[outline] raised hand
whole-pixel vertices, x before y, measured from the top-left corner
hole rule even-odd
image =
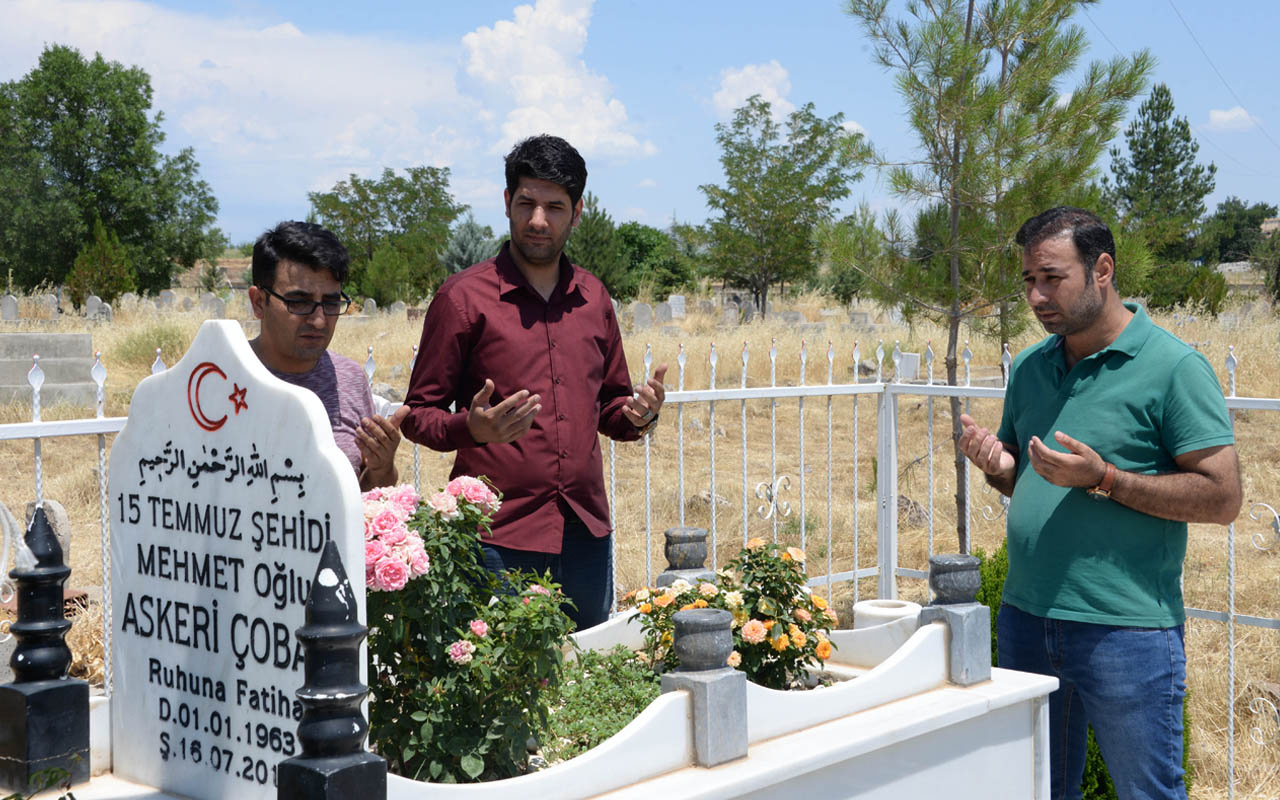
[[[968,414],[962,414],[960,418],[963,430],[959,443],[960,448],[967,458],[986,474],[1011,479],[1016,469],[1016,457],[1006,449],[1001,441],[988,428],[980,427]]]
[[[1055,439],[1070,451],[1065,453],[1051,449],[1037,437],[1031,437],[1028,451],[1031,467],[1049,482],[1057,486],[1089,488],[1097,486],[1106,474],[1106,463],[1093,449],[1062,432],[1054,432]]]
[[[665,392],[664,381],[667,368],[667,364],[663,363],[656,368],[653,376],[647,380],[644,385],[635,387],[635,394],[623,408],[624,415],[635,427],[642,428],[649,424],[658,414],[665,400]]]
[[[532,395],[526,390],[517,391],[495,406],[488,405],[495,388],[493,380],[487,379],[481,389],[474,395],[466,421],[471,436],[477,443],[505,443],[517,440],[527,433],[541,408],[539,395]]]

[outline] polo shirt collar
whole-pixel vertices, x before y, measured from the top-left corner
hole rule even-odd
[[[518,267],[509,252],[510,240],[503,244],[495,260],[498,283],[498,293],[500,297],[522,288],[536,296],[541,297],[533,288]],[[562,251],[559,263],[560,278],[551,296],[565,296],[581,287],[581,270],[572,264]]]
[[[1124,306],[1133,313],[1133,317],[1113,342],[1096,353],[1090,355],[1087,359],[1100,358],[1111,352],[1119,352],[1131,357],[1135,356],[1142,348],[1155,326],[1141,305],[1133,302],[1123,302]],[[1060,369],[1065,370],[1065,337],[1059,334],[1054,334],[1040,353],[1046,358],[1053,359]]]

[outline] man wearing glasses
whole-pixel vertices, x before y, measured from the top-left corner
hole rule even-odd
[[[375,414],[367,377],[358,362],[327,350],[339,318],[352,302],[340,289],[349,269],[349,253],[335,235],[317,224],[289,220],[262,234],[255,243],[252,256],[252,285],[248,295],[255,315],[261,322],[260,334],[249,343],[264,365],[279,379],[310,390],[321,399],[328,414],[336,441],[359,477],[361,491],[396,483],[398,474],[393,460],[400,440],[399,425],[409,410],[402,405],[389,419]]]

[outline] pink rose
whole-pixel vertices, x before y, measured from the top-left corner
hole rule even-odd
[[[366,564],[375,564],[387,555],[389,551],[387,546],[379,539],[374,538],[366,541],[365,546],[365,556]]]
[[[482,619],[471,620],[469,625],[471,632],[475,635],[482,638],[487,635],[489,628],[488,624]]]
[[[429,557],[421,547],[410,552],[409,565],[414,577],[420,577],[427,574],[429,570],[430,562]]]
[[[487,505],[493,497],[493,493],[484,483],[477,480],[477,481],[467,483],[463,488],[462,497],[473,504],[480,505]]]
[[[379,486],[361,495],[363,501],[380,501],[383,497],[383,490]]]
[[[411,484],[403,484],[393,489],[388,499],[390,504],[402,512],[406,518],[414,513],[421,497]]]
[[[449,654],[451,659],[454,663],[459,665],[469,663],[472,659],[475,649],[475,645],[470,642],[463,640],[453,642],[449,647]]]
[[[393,557],[387,557],[378,563],[374,569],[376,581],[380,589],[386,591],[397,591],[403,589],[409,578],[409,568],[404,561]]]
[[[403,523],[396,512],[387,508],[380,511],[370,520],[369,524],[375,536],[384,537],[390,532],[402,527]]]
[[[467,476],[460,476],[450,481],[443,490],[447,493],[456,498],[462,495],[467,482],[476,480]]]
[[[434,494],[426,498],[426,504],[430,509],[444,520],[449,521],[457,519],[460,515],[457,498],[445,490]]]
[[[768,632],[761,620],[751,619],[743,625],[741,631],[742,639],[752,644],[757,644],[763,641]]]
[[[403,521],[397,521],[396,526],[381,534],[381,538],[383,542],[390,546],[394,546],[402,544],[406,539],[410,532]]]
[[[528,587],[528,593],[534,594],[547,595],[551,594],[550,590],[539,584],[534,584]]]

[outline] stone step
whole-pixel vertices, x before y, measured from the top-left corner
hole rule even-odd
[[[44,409],[59,404],[72,405],[82,407],[92,407],[96,404],[97,392],[97,384],[90,382],[55,384],[45,384],[41,390],[41,404]],[[20,386],[0,386],[0,404],[19,403],[30,406],[32,399],[32,388],[24,383]]]
[[[44,374],[46,387],[53,384],[67,384],[85,382],[92,382],[91,370],[94,362],[92,358],[81,357],[61,358],[47,358],[42,355],[39,364]],[[0,386],[29,386],[27,376],[33,365],[33,361],[28,358],[0,359]]]
[[[53,358],[93,357],[92,335],[87,333],[33,333],[8,333],[0,334],[0,359],[14,359],[25,358],[29,360],[33,354],[39,354],[42,359]]]

